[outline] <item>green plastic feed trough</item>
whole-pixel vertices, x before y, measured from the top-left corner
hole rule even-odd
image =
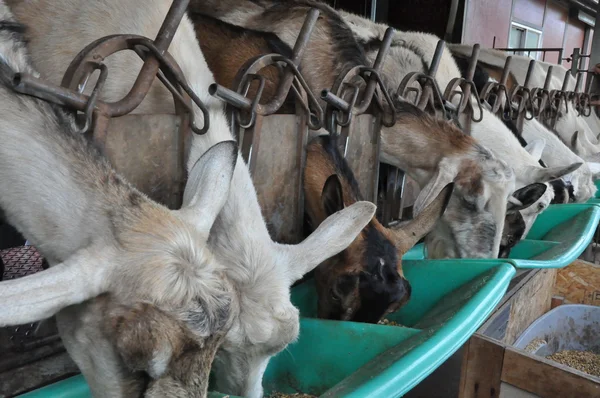
[[[406,327],[323,320],[316,319],[316,296],[313,281],[309,280],[295,287],[292,292],[292,300],[301,312],[301,327],[299,340],[271,360],[263,381],[266,394],[277,392],[288,393],[303,392],[325,397],[397,397],[403,395],[439,366],[467,340],[485,320],[502,297],[516,271],[514,267],[500,260],[486,261],[469,260],[468,264],[446,260],[416,261],[406,260],[404,264],[404,272],[412,287],[412,295],[409,304],[387,318]],[[83,377],[77,376],[20,396],[30,398],[81,398],[91,396]],[[213,398],[222,395],[212,392]]]
[[[521,241],[512,249],[509,258],[504,260],[518,268],[563,268],[578,258],[591,241],[600,220],[600,201],[599,204],[570,204],[552,205],[538,216],[526,239]],[[424,258],[424,245],[418,244],[402,258],[416,260]],[[461,260],[466,262],[471,260]]]

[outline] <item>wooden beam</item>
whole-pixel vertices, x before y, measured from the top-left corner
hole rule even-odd
[[[521,288],[511,301],[511,306],[509,318],[505,336],[503,341],[509,344],[513,344],[516,339],[522,334],[529,325],[550,309],[552,293],[556,275],[556,269],[545,269],[539,271],[530,281]]]
[[[587,374],[539,356],[535,356],[511,347],[506,347],[504,351],[504,358],[501,377],[502,381],[542,397],[600,397],[600,386],[599,379]]]
[[[499,397],[502,371],[503,367],[504,347],[496,341],[476,333],[470,338],[465,347],[461,370],[461,377],[459,389],[459,398],[490,398]]]
[[[535,269],[525,273],[519,278],[512,282],[514,286],[510,287],[508,291],[487,321],[479,328],[478,333],[493,337],[505,343],[512,344],[530,324],[550,309],[551,299],[553,292],[553,287],[556,276],[556,269]],[[501,330],[499,325],[506,325]]]

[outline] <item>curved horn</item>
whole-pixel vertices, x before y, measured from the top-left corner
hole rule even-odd
[[[448,204],[454,188],[454,183],[450,183],[445,186],[434,200],[415,217],[410,221],[399,226],[389,228],[394,238],[396,246],[398,247],[401,255],[402,255],[412,248],[418,241],[431,231],[438,220],[443,214]]]

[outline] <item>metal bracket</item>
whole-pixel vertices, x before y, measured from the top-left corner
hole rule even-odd
[[[444,49],[445,45],[445,41],[439,40],[429,69],[429,73],[415,72],[408,73],[401,82],[397,90],[397,94],[401,97],[407,99],[410,93],[415,93],[415,98],[413,103],[422,110],[429,110],[432,114],[439,110],[442,113],[444,118],[448,120],[447,104],[443,97],[435,79]],[[418,87],[410,87],[414,82],[418,83]]]
[[[460,97],[459,104],[456,110],[457,114],[465,113],[469,114],[473,122],[480,122],[483,118],[483,110],[480,98],[473,80],[480,50],[480,44],[474,44],[466,75],[464,78],[458,77],[451,80],[445,90],[443,98],[445,102],[451,104],[453,99],[457,95]],[[479,117],[475,117],[475,109],[471,100],[471,96],[474,97],[479,113]]]
[[[499,114],[503,119],[508,120],[512,119],[512,110],[510,106],[511,104],[509,93],[506,85],[510,71],[510,67],[512,62],[512,56],[508,56],[506,60],[500,82],[487,82],[482,90],[481,97],[482,102],[486,102],[490,105],[493,100],[494,104],[491,107],[491,112],[495,114]]]

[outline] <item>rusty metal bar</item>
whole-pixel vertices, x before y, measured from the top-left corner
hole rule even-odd
[[[81,111],[89,110],[90,97],[81,94],[85,86],[84,83],[97,68],[93,65],[97,65],[108,55],[126,49],[133,50],[145,61],[131,89],[124,98],[116,102],[108,103],[98,100],[94,110],[108,117],[116,117],[130,113],[142,102],[161,67],[166,69],[164,74],[159,74],[159,79],[165,83],[170,91],[177,85],[190,97],[202,111],[204,118],[204,126],[201,130],[192,125],[194,132],[201,134],[207,131],[209,123],[208,111],[186,82],[177,64],[166,51],[187,8],[189,0],[174,0],[164,20],[154,41],[141,36],[131,35],[112,35],[97,40],[89,45],[76,56],[69,66],[63,78],[63,88],[50,85],[31,76],[21,75],[16,79],[14,90]],[[141,52],[136,50],[136,46],[143,46],[150,52],[151,56],[144,56]],[[165,74],[170,76],[176,84],[166,84]],[[183,102],[184,107],[192,114],[194,110],[190,104]],[[174,94],[176,101],[182,101],[182,96]],[[70,93],[67,88],[71,89]]]
[[[119,116],[130,113],[142,102],[150,88],[160,67],[159,60],[153,57],[148,57],[144,63],[132,88],[124,98],[114,103],[110,104],[108,109],[111,116]],[[189,0],[174,0],[164,20],[154,41],[154,45],[161,55],[164,55],[173,39],[176,30],[188,7]]]
[[[248,98],[236,92],[218,84],[213,83],[209,87],[209,94],[223,100],[237,108],[241,109],[248,110],[252,107],[252,101]]]
[[[521,48],[493,48],[499,51],[511,52],[515,54],[518,52],[529,52],[527,53],[536,52],[542,52],[543,56],[543,61],[545,60],[545,56],[547,52],[558,52],[558,65],[564,60],[570,61],[570,58],[563,58],[563,52],[564,52],[563,48],[533,48],[523,47]]]
[[[319,15],[319,10],[315,8],[311,8],[308,13],[299,34],[293,49],[291,63],[295,66],[299,65],[310,37]],[[290,89],[294,75],[294,74],[290,68],[290,64],[286,64],[286,71],[276,94],[274,98],[267,104],[257,107],[257,112],[266,115],[275,113],[282,105]]]
[[[403,79],[398,88],[397,93],[400,97],[408,99],[408,93],[415,93],[415,98],[413,102],[420,109],[425,110],[429,107],[432,113],[436,113],[439,108],[444,118],[448,120],[448,114],[447,110],[451,109],[450,103],[445,102],[435,79],[435,75],[444,50],[445,44],[444,40],[439,40],[431,63],[429,73],[415,72],[408,73]],[[412,83],[417,83],[419,87],[411,87]]]
[[[393,28],[388,28],[385,34],[372,67],[361,65],[353,67],[344,74],[339,76],[331,89],[324,89],[321,93],[321,99],[328,104],[326,111],[325,122],[328,131],[335,135],[337,131],[337,126],[346,127],[351,123],[353,117],[365,113],[375,99],[375,103],[381,111],[388,110],[391,115],[390,120],[382,118],[381,124],[389,127],[395,123],[395,110],[392,99],[380,75],[384,60],[388,53],[395,32]],[[360,105],[355,106],[360,90],[359,86],[349,82],[358,75],[367,83],[360,100]],[[385,108],[379,97],[374,94],[377,86],[389,107]],[[351,94],[350,103],[344,99],[347,94]],[[341,117],[340,113],[345,114],[345,118]],[[343,141],[348,137],[342,137]]]
[[[66,88],[49,84],[40,79],[28,74],[23,74],[17,73],[13,78],[13,84],[12,89],[20,93],[32,96],[63,106],[76,109],[81,111],[85,110],[89,97]],[[104,105],[103,101],[98,101],[97,108]]]
[[[378,73],[380,72],[384,61],[388,54],[395,31],[392,27],[388,27],[386,31],[376,58],[373,64],[372,69]],[[375,74],[371,73],[363,96],[360,104],[355,112],[358,114],[364,113],[370,105],[372,99],[378,82]]]
[[[483,117],[483,110],[477,89],[473,81],[478,59],[480,48],[480,44],[474,44],[472,52],[465,77],[457,77],[451,80],[445,90],[443,98],[446,104],[452,104],[452,101],[455,95],[460,95],[459,105],[455,108],[458,115],[467,112],[470,116],[470,120],[466,123],[475,122],[480,122]],[[479,112],[479,116],[475,118],[475,113],[473,104],[471,100],[471,96],[474,96]],[[466,131],[471,130],[466,126],[464,126]],[[461,91],[458,90],[460,87]]]
[[[251,111],[264,116],[273,114],[281,108],[295,80],[306,92],[308,101],[316,113],[314,118],[318,119],[318,124],[309,117],[308,125],[312,129],[320,128],[323,116],[323,112],[317,100],[299,71],[298,66],[301,60],[319,15],[319,9],[310,9],[304,22],[294,47],[291,60],[279,54],[270,54],[250,59],[239,71],[232,87],[237,88],[237,92],[213,83],[209,88],[208,92],[239,110]],[[242,99],[247,93],[248,88],[247,83],[248,76],[255,74],[264,67],[284,63],[283,76],[280,81],[276,94],[265,104],[259,103],[260,97],[253,101],[249,99]],[[302,102],[301,97],[296,98]]]
[[[351,108],[350,104],[341,98],[335,95],[328,89],[321,90],[320,98],[337,109],[347,113],[350,112]]]
[[[510,114],[511,109],[510,106],[511,102],[506,84],[509,76],[511,63],[512,63],[512,56],[508,56],[506,59],[504,68],[501,77],[500,82],[490,82],[486,83],[482,91],[481,97],[482,101],[491,102],[491,99],[495,97],[494,103],[491,107],[491,112],[498,115],[502,110],[502,118],[506,119],[504,110],[505,105]],[[504,101],[504,105],[501,103]]]
[[[428,104],[432,104],[436,101],[432,98],[434,95],[434,93],[439,93],[439,89],[435,80],[435,75],[436,77],[438,67],[444,50],[445,45],[445,41],[439,40],[436,46],[436,49],[430,66],[428,76],[431,78],[427,80],[427,84],[423,88],[423,94],[420,100],[417,105],[420,109],[424,110]],[[434,86],[432,89],[432,85]]]
[[[536,60],[531,60],[529,64],[528,68],[523,86],[516,85],[511,91],[510,96],[509,108],[516,102],[516,126],[519,133],[522,133],[525,119],[530,120],[535,117],[535,111],[532,99],[532,95],[530,87],[531,85],[531,77],[536,64]],[[531,117],[527,117],[527,112],[531,111]]]

